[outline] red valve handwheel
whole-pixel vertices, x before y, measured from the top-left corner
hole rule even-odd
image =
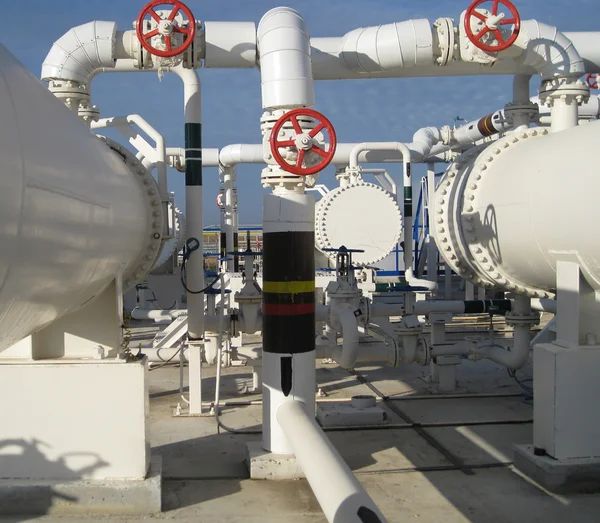
[[[477,0],[468,7],[464,19],[464,26],[467,37],[476,47],[484,51],[491,52],[497,52],[505,50],[511,46],[516,40],[520,31],[520,16],[515,6],[508,0]],[[506,40],[498,28],[491,28],[486,25],[479,33],[474,34],[471,28],[471,23],[473,18],[477,18],[485,24],[490,18],[475,10],[483,4],[492,1],[492,6],[491,10],[492,16],[498,15],[499,8],[501,4],[510,11],[512,17],[503,19],[498,22],[498,26],[509,25],[513,26],[512,35]],[[497,45],[490,45],[483,42],[482,38],[490,32],[496,37]]]
[[[178,0],[154,0],[145,6],[138,16],[136,30],[138,39],[143,47],[152,54],[161,57],[173,57],[185,51],[192,43],[195,36],[196,26],[196,22],[190,9],[184,4]],[[145,19],[149,14],[158,24],[165,23],[169,32],[165,34],[158,28],[144,34]],[[173,22],[179,11],[183,12],[187,18],[188,24],[187,28],[176,26]],[[163,19],[155,10],[155,8],[162,5],[171,5],[173,7],[167,19]],[[162,35],[165,44],[166,50],[158,49],[152,46],[150,42],[152,37]],[[171,32],[183,34],[185,38],[181,45],[173,47],[170,36]]]
[[[586,77],[586,82],[591,89],[598,89],[598,75],[596,74],[588,74]]]
[[[270,144],[273,156],[278,165],[288,172],[301,176],[305,176],[315,174],[327,167],[333,158],[336,148],[337,140],[334,128],[330,121],[322,114],[314,110],[302,108],[289,111],[279,118],[271,131]],[[304,135],[312,140],[317,134],[325,129],[329,135],[329,151],[322,149],[313,142],[307,145],[306,149],[297,147],[296,139],[299,135]],[[288,163],[279,152],[280,147],[293,147],[297,149],[298,153],[295,165]],[[291,123],[296,133],[295,138],[284,140],[278,140],[279,133],[286,122]],[[302,167],[306,155],[309,151],[317,154],[322,157],[318,164],[311,167]],[[298,117],[310,117],[318,122],[314,128],[306,132],[302,130]]]

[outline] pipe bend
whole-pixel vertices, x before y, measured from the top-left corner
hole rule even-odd
[[[93,21],[71,29],[55,42],[45,59],[42,66],[41,77],[42,81],[49,81],[54,79],[75,81],[81,84],[87,84],[90,77],[98,68],[114,68],[117,26],[116,22],[104,21]]]
[[[255,164],[260,164],[264,163],[263,148],[262,144],[231,144],[222,148],[219,153],[219,162],[224,167],[232,167],[240,163]]]
[[[359,335],[357,318],[352,310],[348,308],[339,311],[338,316],[341,327],[341,332],[343,339],[343,344],[341,350],[337,345],[333,351],[333,358],[343,369],[350,369],[355,365],[358,358],[359,348]]]
[[[522,23],[522,33],[526,38],[516,40],[515,45],[525,50],[519,61],[522,65],[532,67],[544,78],[549,78],[555,76],[582,76],[585,72],[584,62],[572,41],[568,38],[555,27],[543,23],[536,20],[527,20]]]

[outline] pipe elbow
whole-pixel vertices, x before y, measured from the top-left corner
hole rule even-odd
[[[49,81],[54,79],[75,81],[81,84],[88,84],[90,78],[98,68],[113,68],[115,64],[115,51],[117,27],[116,22],[102,21],[93,21],[71,29],[55,42],[43,63],[41,77],[42,81]]]
[[[437,283],[429,280],[425,280],[417,278],[414,275],[412,267],[408,267],[405,272],[405,278],[408,284],[415,287],[423,287],[427,289],[427,291],[433,292],[437,291],[438,287]]]
[[[269,11],[264,15],[259,23],[257,31],[257,42],[262,88],[262,104],[264,109],[288,108],[314,105],[313,77],[312,73],[310,36],[306,22],[298,12],[288,7],[277,7]]]
[[[341,327],[341,332],[343,339],[343,343],[342,348],[336,347],[333,352],[333,356],[336,362],[344,369],[350,369],[355,365],[358,358],[359,348],[359,335],[357,319],[352,310],[348,309],[344,309],[339,312],[338,316]]]
[[[219,162],[224,167],[233,167],[241,163],[249,163],[251,164],[264,163],[263,152],[262,145],[252,144],[232,144],[226,146],[219,151]]]
[[[556,76],[582,76],[585,72],[584,62],[572,41],[568,38],[555,27],[540,22],[536,20],[523,21],[522,29],[523,39],[519,38],[515,44],[525,50],[520,60],[522,64],[533,68],[544,78],[550,78]]]
[[[435,127],[426,127],[418,130],[413,136],[413,141],[409,146],[416,159],[420,160],[428,157],[433,147],[441,141],[441,137],[440,130]]]

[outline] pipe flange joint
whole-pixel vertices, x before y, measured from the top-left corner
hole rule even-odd
[[[513,327],[519,325],[538,325],[540,321],[540,314],[537,312],[532,312],[529,314],[519,314],[512,312],[508,312],[505,317],[507,326]]]
[[[558,101],[570,104],[575,102],[579,105],[586,103],[590,98],[590,89],[586,82],[576,78],[568,76],[562,76],[543,80],[539,92],[539,98],[541,103],[551,108]]]

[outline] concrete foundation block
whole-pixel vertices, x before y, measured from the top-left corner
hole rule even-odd
[[[576,493],[595,493],[600,492],[600,458],[579,458],[560,461],[546,455],[539,456],[534,454],[534,447],[530,445],[519,445],[515,447],[514,464],[517,469],[538,483],[549,491],[561,494]]]
[[[153,514],[161,512],[161,490],[162,460],[160,456],[152,456],[147,478],[142,480],[53,480],[0,479],[0,515],[39,515],[43,514],[60,515],[88,515],[92,514],[105,515]]]
[[[251,479],[282,480],[297,479],[306,478],[298,463],[295,455],[281,455],[271,453],[263,449],[260,442],[251,442],[247,444],[247,464],[250,474]]]

